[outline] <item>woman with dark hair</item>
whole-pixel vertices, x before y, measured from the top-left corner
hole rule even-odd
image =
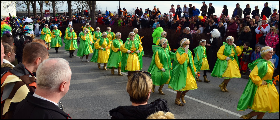
[[[223,16],[224,14],[226,18],[228,16],[228,12],[227,5],[224,5],[223,8],[224,8],[222,12]]]
[[[149,73],[147,72],[138,72],[133,74],[132,74],[127,83],[126,90],[128,93],[130,97],[131,105],[127,106],[119,106],[109,111],[109,113],[111,117],[111,119],[145,119],[150,115],[156,112],[160,111],[169,112],[169,110],[167,106],[167,101],[163,99],[158,99],[148,104],[148,100],[150,97],[152,91],[152,87],[153,83]]]
[[[255,23],[255,19],[250,19],[250,20],[249,24],[250,23],[249,27],[251,31],[252,35],[252,38],[250,42],[249,40],[250,44],[250,47],[254,50],[255,50],[256,40],[256,34],[255,30],[257,26]]]
[[[231,36],[236,40],[237,38],[236,39],[237,31],[237,25],[235,21],[235,19],[236,18],[232,17],[229,24],[227,26],[226,35],[227,33],[226,37]]]

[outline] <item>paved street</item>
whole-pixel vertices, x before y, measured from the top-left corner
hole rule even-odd
[[[64,44],[63,47],[59,48],[58,53],[55,53],[55,49],[53,48],[49,50],[50,58],[64,58],[69,62],[73,74],[72,75],[70,90],[61,101],[64,107],[64,111],[70,115],[74,119],[110,119],[109,112],[112,109],[118,106],[131,105],[128,94],[126,91],[127,78],[125,72],[123,76],[111,75],[111,70],[99,70],[96,63],[90,62],[89,63],[85,62],[85,56],[83,62],[76,56],[77,50],[75,52],[73,58],[69,58],[69,53],[64,50]],[[236,108],[240,97],[249,79],[233,79],[229,82],[228,87],[229,92],[222,92],[218,86],[224,79],[210,77],[210,73],[207,73],[210,83],[199,82],[197,83],[198,89],[190,91],[186,94],[186,98],[187,103],[182,107],[175,104],[175,98],[176,94],[174,90],[169,89],[167,85],[164,86],[163,91],[166,95],[162,95],[158,94],[158,88],[157,86],[154,93],[152,93],[148,103],[155,100],[155,99],[162,98],[167,100],[170,111],[174,114],[176,119],[238,119],[242,115],[249,113],[251,110],[249,109],[245,111],[237,111]],[[152,59],[148,57],[143,57],[143,70],[146,72]],[[263,119],[279,119],[279,113],[266,113]],[[92,55],[91,53],[88,59],[91,59]],[[279,93],[279,86],[277,86],[278,91]],[[202,75],[200,79],[204,79]]]

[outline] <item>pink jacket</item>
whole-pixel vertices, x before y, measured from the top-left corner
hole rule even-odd
[[[278,34],[273,35],[275,34],[273,32],[269,32],[266,36],[265,41],[266,45],[272,47],[272,48],[276,48],[276,46],[279,42],[279,38]]]

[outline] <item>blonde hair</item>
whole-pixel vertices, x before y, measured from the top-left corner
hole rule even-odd
[[[130,98],[130,101],[134,103],[141,104],[147,102],[150,91],[152,88],[153,83],[151,77],[146,74],[143,72],[136,72],[129,78],[127,84],[126,89],[129,94]]]
[[[235,41],[233,40],[235,39],[231,36],[228,36],[226,39],[226,41],[231,40]]]
[[[120,34],[122,33],[118,32],[114,35],[117,36],[122,35]]]
[[[164,30],[161,34],[161,36],[166,35],[168,33],[165,31]]]
[[[152,114],[147,117],[147,119],[175,119],[174,114],[170,113],[172,112],[168,112],[164,113],[163,111],[159,111],[157,112]]]
[[[245,32],[245,29],[248,29],[248,32],[251,32],[251,30],[249,26],[245,26],[244,29]]]
[[[189,39],[185,38],[183,38],[180,42],[181,48],[184,44],[185,43],[188,41],[190,42]]]
[[[47,48],[48,47],[46,43],[45,45],[45,41],[41,39],[33,39],[32,43],[33,42],[35,42],[40,43]]]
[[[262,59],[268,52],[273,51],[273,48],[272,48],[268,46],[264,46],[266,47],[262,47],[260,52]]]
[[[107,35],[107,32],[103,32],[102,35],[102,36]]]
[[[134,32],[130,32],[128,37],[129,37],[133,34],[134,35],[136,34]]]
[[[273,26],[269,29],[273,28],[273,31],[272,31],[274,34],[274,36],[277,32],[276,28],[277,27]]]
[[[134,32],[139,29],[135,28],[134,27],[133,32]]]
[[[162,44],[167,43],[167,39],[166,38],[162,38],[160,41],[160,45],[164,45]]]

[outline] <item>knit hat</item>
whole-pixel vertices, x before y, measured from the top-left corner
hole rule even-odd
[[[266,16],[264,14],[262,20],[267,20]]]

